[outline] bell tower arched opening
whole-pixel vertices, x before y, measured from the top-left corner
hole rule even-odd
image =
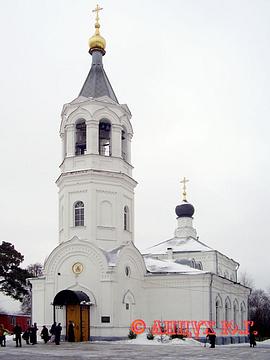
[[[111,156],[111,124],[108,120],[104,119],[100,121],[99,126],[99,154],[105,156]]]
[[[128,157],[127,150],[127,133],[125,128],[122,129],[121,140],[121,147],[122,157],[126,162]]]
[[[86,150],[86,125],[85,120],[81,119],[76,123],[75,128],[76,132],[75,133],[75,138],[76,136],[75,143],[75,155],[81,155],[85,154]]]

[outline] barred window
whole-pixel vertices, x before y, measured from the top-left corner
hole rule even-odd
[[[75,203],[74,208],[74,222],[75,226],[84,226],[84,203],[81,201],[79,201]]]

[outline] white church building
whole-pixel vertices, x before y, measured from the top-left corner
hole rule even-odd
[[[44,262],[44,276],[30,279],[32,286],[32,321],[42,325],[50,326],[54,321],[62,323],[63,335],[67,335],[67,325],[71,320],[75,325],[75,333],[76,341],[86,341],[90,339],[115,339],[127,336],[132,320],[143,319],[149,328],[155,320],[203,320],[216,321],[215,330],[219,335],[222,320],[233,320],[241,330],[247,317],[249,288],[238,283],[237,278],[239,263],[198,240],[197,233],[193,226],[194,207],[186,200],[185,185],[183,202],[176,207],[177,223],[175,233],[171,238],[148,249],[142,253],[136,248],[134,238],[134,190],[137,184],[132,176],[131,147],[133,132],[131,121],[131,113],[127,105],[119,103],[102,64],[106,43],[99,31],[100,27],[97,7],[96,12],[95,34],[89,40],[90,53],[92,57],[92,66],[78,97],[63,107],[60,130],[63,152],[63,160],[60,166],[61,173],[57,181],[59,192],[59,243]],[[223,337],[219,341],[230,342],[231,336]],[[240,336],[235,337],[235,341],[241,341]]]

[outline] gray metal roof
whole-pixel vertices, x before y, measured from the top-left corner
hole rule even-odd
[[[92,53],[92,66],[79,95],[79,96],[98,98],[106,95],[113,100],[118,103],[118,101],[108,78],[103,67],[102,58],[102,53],[98,50],[94,50]]]

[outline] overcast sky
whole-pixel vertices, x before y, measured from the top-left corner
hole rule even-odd
[[[270,1],[256,0],[184,0],[154,1],[104,0],[99,4],[105,9],[100,13],[101,31],[107,42],[107,52],[104,58],[104,66],[119,101],[128,104],[133,116],[134,135],[132,145],[132,163],[134,167],[134,177],[138,182],[135,196],[135,245],[142,249],[172,237],[176,226],[175,206],[181,202],[180,178],[188,176],[188,200],[195,206],[194,223],[201,241],[241,263],[240,270],[246,271],[254,278],[256,287],[269,287],[269,259],[270,249],[269,226],[270,175],[269,166],[270,147],[269,142],[270,20]],[[71,101],[77,97],[91,65],[91,57],[88,53],[88,39],[94,32],[94,17],[91,11],[97,3],[89,0],[0,0],[1,9],[0,18],[0,88],[1,110],[0,132],[1,174],[0,240],[11,242],[25,257],[25,264],[43,261],[58,243],[58,196],[55,181],[58,177],[61,158],[61,144],[59,135],[60,115],[63,104]]]

